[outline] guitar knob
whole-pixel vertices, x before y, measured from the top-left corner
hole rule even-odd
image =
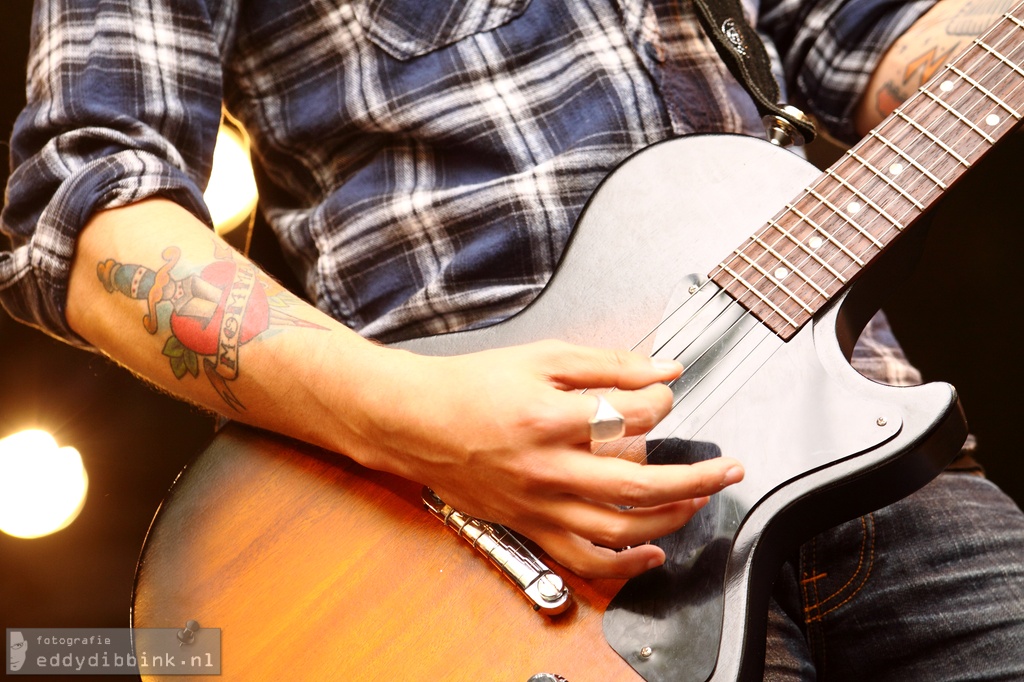
[[[562,676],[549,673],[539,673],[530,677],[527,682],[568,682],[568,680]]]

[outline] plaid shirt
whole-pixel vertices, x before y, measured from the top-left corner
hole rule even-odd
[[[443,332],[504,318],[529,302],[548,280],[584,202],[602,178],[630,153],[665,138],[699,130],[761,134],[761,125],[747,95],[727,72],[696,24],[690,2],[659,0],[248,0],[188,0],[37,0],[28,73],[28,106],[17,121],[11,149],[13,167],[2,224],[16,248],[0,256],[0,298],[12,314],[79,344],[63,318],[68,274],[77,234],[92,212],[156,195],[169,196],[209,223],[201,192],[208,176],[223,101],[252,135],[262,208],[315,305],[368,336],[386,340]],[[792,97],[844,138],[853,137],[848,120],[873,67],[892,40],[930,6],[933,0],[764,0],[759,27],[776,41]],[[918,380],[879,327],[858,350],[859,362],[877,378],[897,383]]]

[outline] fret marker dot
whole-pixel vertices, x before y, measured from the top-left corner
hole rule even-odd
[[[809,238],[808,243],[809,247],[813,250],[815,250],[821,247],[823,243],[823,240],[819,236],[815,235]]]
[[[1000,117],[994,113],[987,116],[985,120],[989,126],[997,126],[1000,122]]]
[[[859,203],[854,201],[848,204],[847,209],[850,214],[855,214],[859,212],[862,207]]]
[[[780,281],[786,278],[789,274],[786,268],[780,266],[774,273],[776,279]]]
[[[904,169],[903,165],[899,163],[893,163],[889,169],[891,174],[895,176],[900,174]]]
[[[940,85],[940,89],[944,92],[949,92],[953,90],[954,86],[952,82],[947,80],[948,81],[943,81]]]

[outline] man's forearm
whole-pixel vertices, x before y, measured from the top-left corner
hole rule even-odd
[[[991,26],[1008,9],[1015,5],[1018,0],[940,0],[932,9],[911,26],[886,54],[876,69],[856,113],[856,123],[859,133],[865,134],[898,106],[954,57],[967,47],[972,40]]]
[[[381,350],[283,289],[220,240],[187,211],[168,201],[154,200],[99,213],[85,229],[79,241],[70,281],[67,317],[70,325],[83,337],[121,363],[174,394],[231,418],[264,426],[338,450],[338,442],[328,439],[343,435],[321,415],[313,419],[296,419],[297,411],[309,416],[310,405],[327,403],[322,393],[340,388],[333,382],[313,381],[328,348],[344,347],[343,355],[356,362],[361,353],[372,354]]]
[[[629,437],[648,431],[671,407],[672,391],[661,383],[679,376],[680,365],[625,351],[594,349],[549,341],[437,359],[377,345],[283,291],[242,257],[230,251],[187,211],[165,200],[153,200],[97,214],[80,236],[72,271],[67,310],[68,322],[77,333],[124,365],[171,392],[233,418],[299,438],[349,456],[364,465],[428,485],[459,510],[512,527],[537,541],[552,557],[580,574],[627,578],[664,561],[664,551],[645,542],[678,529],[715,492],[743,478],[738,462],[722,457],[692,465],[642,466],[627,459],[591,455],[588,425],[596,407],[593,395],[578,395],[578,389],[617,387],[607,398],[624,417]]]

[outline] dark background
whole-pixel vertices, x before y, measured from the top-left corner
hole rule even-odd
[[[10,320],[0,310],[0,437],[34,426],[53,432],[59,444],[79,448],[90,477],[89,495],[82,514],[69,528],[46,538],[25,541],[0,534],[0,627],[127,627],[135,561],[154,511],[175,475],[212,433],[213,420],[152,390],[101,357],[75,350]],[[1018,395],[1024,366],[1019,357],[1023,289],[1015,280],[1022,272],[1019,261],[1022,244],[1021,167],[1024,137],[1019,133],[949,196],[938,213],[924,258],[910,283],[886,306],[911,359],[921,367],[927,380],[944,379],[958,386],[989,475],[1020,502],[1024,499],[1024,470],[1015,432],[1022,402]],[[0,32],[0,140],[6,141],[24,98],[24,69],[31,0],[4,0],[5,17]],[[6,181],[6,162],[0,171],[0,184]]]

